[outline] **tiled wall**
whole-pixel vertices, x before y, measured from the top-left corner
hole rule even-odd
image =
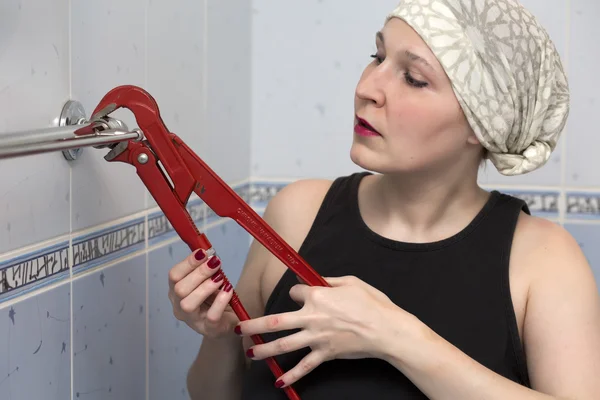
[[[0,398],[13,400],[116,399],[129,400],[186,398],[185,374],[200,345],[202,337],[174,318],[167,295],[167,270],[190,253],[188,247],[180,241],[130,165],[105,162],[106,149],[87,148],[76,162],[67,162],[59,152],[0,161]],[[42,128],[53,125],[67,99],[81,100],[88,117],[106,91],[124,83],[146,88],[156,99],[167,127],[177,134],[229,184],[249,202],[250,134],[250,92],[251,6],[247,1],[137,0],[127,1],[71,0],[7,0],[0,5],[0,107],[0,133]],[[187,206],[198,227],[204,230],[224,261],[224,269],[233,283],[237,281],[249,243],[248,234],[231,221],[219,219],[196,197]],[[120,110],[112,114],[134,128],[137,124],[129,111]]]
[[[104,93],[122,83],[142,85],[157,99],[165,123],[260,213],[270,198],[286,184],[301,177],[334,177],[358,170],[349,160],[354,87],[374,48],[374,34],[398,0],[351,2],[339,0],[312,0],[303,2],[154,0],[114,1],[54,0],[43,2],[8,0],[0,8],[0,108],[0,132],[49,127],[68,98],[80,100],[89,114]],[[186,399],[185,376],[202,338],[173,317],[167,294],[167,271],[190,251],[176,236],[130,166],[103,161],[104,150],[86,149],[79,160],[68,163],[59,152],[0,161],[0,393],[8,399]],[[593,157],[599,143],[594,133],[596,93],[600,92],[600,80],[593,69],[600,56],[594,50],[600,6],[595,0],[522,0],[548,28],[564,58],[572,89],[572,112],[566,134],[549,163],[542,169],[524,177],[502,178],[490,164],[480,175],[483,185],[527,198],[534,213],[564,224],[578,240],[600,279],[600,163]],[[222,221],[195,198],[187,208],[222,256],[226,273],[236,283],[250,242],[247,233],[231,221]],[[132,128],[136,125],[128,111],[114,113]]]
[[[332,178],[359,170],[350,160],[349,153],[352,140],[353,100],[356,83],[375,49],[375,32],[381,28],[385,17],[397,4],[398,0],[382,0],[363,2],[344,2],[340,0],[313,0],[291,3],[254,0],[252,91],[252,177],[258,182],[278,181],[283,183],[303,177]],[[570,120],[562,139],[548,163],[541,169],[523,176],[507,177],[500,175],[490,162],[481,172],[480,181],[486,188],[499,190],[526,198],[534,213],[561,223],[577,238],[596,272],[600,276],[600,176],[600,161],[596,158],[600,142],[597,132],[600,116],[596,109],[600,103],[600,78],[594,68],[600,60],[596,39],[600,33],[600,2],[593,0],[521,0],[523,4],[534,13],[550,33],[564,61],[569,77],[572,99]]]

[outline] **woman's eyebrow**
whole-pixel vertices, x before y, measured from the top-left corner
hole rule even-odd
[[[435,72],[435,70],[431,64],[424,58],[408,50],[404,50],[404,55],[411,61],[412,61],[420,63]],[[379,30],[376,34],[376,38],[380,40],[383,45],[385,44],[385,40],[382,32],[380,31]]]

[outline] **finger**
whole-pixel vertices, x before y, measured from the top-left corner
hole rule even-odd
[[[389,297],[385,293],[366,282],[353,275],[347,275],[349,276],[336,277],[332,277],[324,278],[332,287],[349,286],[359,286],[365,289],[369,293],[374,296],[378,299],[385,300],[389,300]]]
[[[215,276],[221,265],[220,258],[213,256],[208,259],[208,262],[203,263],[189,273],[179,281],[174,284],[173,289],[174,292],[179,298],[183,298],[187,296],[203,282],[209,278]]]
[[[333,287],[346,286],[356,282],[357,278],[353,276],[342,276],[340,277],[324,277],[324,280],[328,283]]]
[[[271,332],[301,328],[305,326],[305,318],[300,310],[292,312],[269,315],[240,322],[236,330],[241,335],[247,336]]]
[[[181,280],[204,262],[205,262],[207,258],[207,253],[202,249],[200,249],[195,252],[191,253],[186,259],[180,262],[171,268],[169,272],[169,285],[172,290],[175,284]]]
[[[246,354],[249,358],[256,360],[261,360],[270,357],[298,350],[307,347],[309,347],[312,341],[312,336],[307,330],[301,330],[301,331],[285,337],[249,348]]]
[[[223,275],[220,270],[210,279],[208,279],[203,282],[187,296],[180,301],[179,305],[182,311],[186,313],[190,313],[198,309],[206,300],[209,296],[216,292],[223,283]]]
[[[303,358],[297,365],[290,370],[285,373],[277,380],[275,386],[281,388],[286,387],[292,385],[306,375],[311,372],[322,363],[324,359],[318,351],[311,351],[308,355]]]
[[[303,284],[296,284],[290,288],[289,293],[290,297],[296,302],[301,305],[304,304],[307,297],[311,289],[312,288],[308,286]]]
[[[206,314],[206,318],[208,322],[215,323],[219,322],[228,304],[232,297],[233,293],[233,287],[231,283],[226,283],[221,289],[215,297],[215,298]]]

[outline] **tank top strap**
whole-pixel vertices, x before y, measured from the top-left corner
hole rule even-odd
[[[333,182],[327,192],[320,206],[310,229],[299,250],[299,254],[304,252],[312,245],[312,240],[320,229],[334,216],[341,212],[348,211],[346,208],[355,206],[358,196],[358,188],[363,177],[373,174],[369,172],[363,171],[354,173],[350,175],[338,177]]]

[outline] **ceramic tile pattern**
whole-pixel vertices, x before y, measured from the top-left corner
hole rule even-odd
[[[202,340],[201,336],[173,316],[171,303],[168,298],[168,273],[172,266],[184,259],[190,253],[188,248],[181,240],[167,246],[161,247],[149,253],[149,306],[148,310],[149,326],[149,391],[151,400],[174,399],[186,398],[187,392],[186,381],[187,371],[197,354]]]
[[[75,398],[85,398],[92,394],[95,398],[141,399],[145,397],[146,327],[146,256],[142,254],[134,258],[94,272],[73,281],[73,388]]]
[[[2,1],[0,12],[0,110],[0,132],[12,132],[56,126],[57,120],[64,104],[69,98],[69,68],[68,2],[64,0],[50,0],[39,3],[13,0]],[[0,241],[0,253],[69,233],[69,167],[60,154],[52,153],[20,158],[0,160]]]
[[[69,284],[63,284],[53,289],[39,294],[0,310],[0,398],[10,400],[29,400],[33,399],[64,400],[70,397],[71,372],[70,355],[71,340],[70,333],[70,299]]]
[[[379,0],[368,3],[314,0],[299,2],[156,0],[115,1],[51,0],[33,7],[32,1],[6,0],[0,14],[0,107],[9,111],[0,115],[0,133],[52,126],[66,99],[80,99],[89,115],[104,93],[121,83],[144,86],[157,99],[165,125],[177,134],[261,215],[270,199],[287,184],[302,177],[332,178],[359,170],[349,159],[354,87],[374,48],[374,35],[397,0]],[[191,252],[145,190],[132,166],[104,161],[105,149],[88,148],[76,162],[66,162],[60,152],[0,161],[0,312],[0,397],[12,400],[47,399],[187,399],[186,372],[203,338],[174,318],[167,295],[167,275],[170,268]],[[550,32],[568,67],[572,92],[572,111],[565,136],[545,168],[523,177],[501,177],[490,165],[480,173],[481,184],[524,198],[534,214],[563,224],[579,243],[600,283],[600,174],[595,152],[597,119],[594,107],[599,80],[593,69],[598,53],[593,51],[600,6],[593,0],[523,0]],[[236,284],[252,237],[233,221],[220,218],[194,195],[186,205],[193,222],[206,234],[222,259],[227,276]],[[132,128],[138,125],[127,110],[114,113]]]
[[[159,248],[149,253],[149,380],[150,398],[156,400],[181,398],[187,394],[186,381],[187,370],[197,354],[202,341],[202,337],[182,322],[176,319],[172,313],[172,306],[168,298],[168,273],[172,266],[189,256],[190,250],[183,242],[178,241],[170,245]],[[233,222],[228,222],[205,231],[223,261],[223,269],[233,285],[237,282],[248,246],[247,234]]]
[[[146,56],[144,15],[146,0],[135,0],[124,2],[113,0],[108,1],[94,0],[73,0],[71,4],[72,88],[72,96],[81,101],[89,118],[100,100],[112,87],[128,84],[145,87],[145,56]],[[145,201],[145,189],[133,166],[103,160],[108,149],[87,148],[79,159],[72,163],[72,184],[74,188],[72,211],[73,230],[84,229],[122,217],[144,209]],[[110,115],[125,122],[130,129],[138,126],[130,111],[121,109]]]

